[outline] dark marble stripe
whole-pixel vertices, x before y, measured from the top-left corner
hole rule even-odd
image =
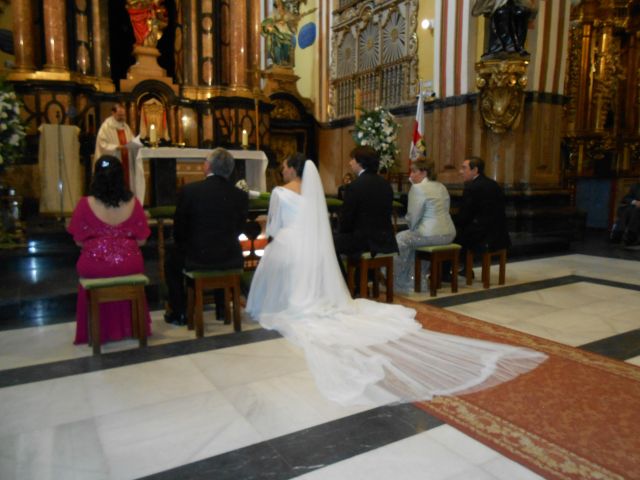
[[[579,346],[578,348],[602,355],[611,358],[623,361],[635,357],[640,356],[640,328],[632,331],[627,332]]]
[[[281,337],[277,332],[263,329],[256,329],[235,333],[206,337],[201,339],[187,340],[142,348],[134,348],[127,350],[105,354],[17,368],[5,370],[0,370],[0,388],[47,380],[125,366],[207,351],[259,342]]]
[[[218,480],[257,479],[282,480],[292,478],[367,452],[425,431],[443,424],[443,422],[411,404],[381,407],[255,444],[243,448],[145,477],[150,480],[179,479],[214,479]]]
[[[630,284],[621,282],[576,275],[567,276],[543,280],[505,287],[494,285],[489,289],[446,297],[428,299],[422,302],[431,305],[444,308],[481,301],[495,299],[527,292],[567,285],[580,282],[585,282],[636,291],[640,291],[640,285]],[[464,282],[463,276],[458,280]]]

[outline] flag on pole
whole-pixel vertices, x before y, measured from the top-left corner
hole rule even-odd
[[[426,146],[424,140],[424,107],[422,87],[422,82],[420,82],[416,117],[414,123],[413,134],[410,152],[410,161],[415,161],[420,156],[426,154]]]

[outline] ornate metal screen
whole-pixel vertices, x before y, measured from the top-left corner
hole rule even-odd
[[[417,39],[416,32],[418,0],[364,1],[352,1],[340,1],[339,8],[333,12],[331,72],[331,115],[334,119],[353,115],[356,104],[356,90],[360,96],[360,106],[365,109],[372,109],[377,106],[392,107],[414,103],[417,84]]]

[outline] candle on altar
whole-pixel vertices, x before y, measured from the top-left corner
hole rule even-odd
[[[248,134],[247,130],[243,129],[242,132],[242,146],[243,148],[247,148],[248,146]]]
[[[157,133],[156,129],[155,124],[151,124],[150,127],[149,136],[149,140],[152,145],[157,143]]]

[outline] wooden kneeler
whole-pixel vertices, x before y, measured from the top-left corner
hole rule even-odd
[[[147,327],[145,323],[145,295],[144,288],[149,282],[149,278],[142,274],[126,276],[99,278],[80,278],[79,282],[88,294],[90,310],[89,316],[90,328],[90,338],[94,355],[100,355],[101,349],[99,307],[101,303],[120,301],[131,301],[132,332],[134,337],[138,338],[140,347],[147,346]]]
[[[458,262],[459,252],[462,246],[458,244],[453,243],[445,245],[427,246],[416,248],[415,253],[414,286],[415,292],[421,292],[422,261],[430,261],[430,277],[429,282],[430,296],[435,297],[437,294],[437,289],[441,287],[442,279],[442,263],[445,261],[450,261],[452,265],[451,291],[455,294],[458,290]]]
[[[203,316],[204,298],[204,290],[224,289],[225,317],[225,323],[230,323],[231,311],[231,305],[233,301],[233,321],[234,331],[241,332],[240,303],[240,289],[242,269],[233,270],[197,270],[184,272],[187,286],[187,316],[188,328],[191,330],[195,328],[197,338],[202,338],[204,334]]]
[[[486,289],[490,288],[490,275],[491,261],[493,257],[498,257],[499,261],[499,285],[504,285],[506,282],[506,261],[507,249],[498,249],[500,250],[488,251],[484,251],[482,254],[482,269],[481,271],[483,286]],[[466,285],[472,285],[473,275],[472,270],[473,266],[474,252],[468,249],[466,256],[466,263],[465,267],[466,273]]]
[[[368,273],[371,268],[375,273],[373,285],[373,295],[376,300],[379,296],[379,283],[381,275],[380,268],[385,268],[386,278],[386,303],[393,303],[393,258],[395,254],[390,254],[380,253],[373,258],[369,252],[365,252],[358,258],[348,258],[347,265],[347,270],[348,288],[353,297],[355,293],[355,272],[356,268],[360,268],[360,276],[359,281],[360,295],[366,297],[368,293]]]

